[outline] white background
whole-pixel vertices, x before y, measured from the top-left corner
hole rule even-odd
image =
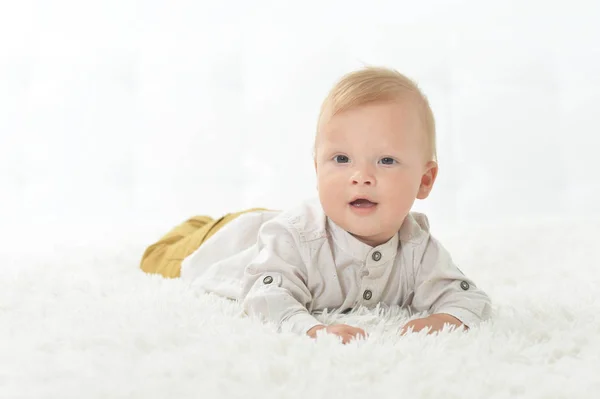
[[[336,1],[223,1],[139,0],[59,1],[0,0],[0,398],[237,397],[283,398],[448,397],[598,398],[600,259],[596,241],[600,234],[600,181],[595,160],[600,130],[600,1]],[[415,334],[401,338],[396,331],[408,320],[398,311],[386,313],[373,309],[326,319],[364,328],[370,335],[367,341],[342,347],[332,335],[316,341],[278,332],[239,316],[239,306],[209,295],[199,295],[182,280],[144,274],[138,267],[143,249],[179,222],[195,214],[219,215],[250,207],[286,208],[316,194],[311,155],[316,120],[322,99],[340,76],[365,64],[393,67],[416,79],[430,99],[438,122],[440,175],[431,197],[415,207],[428,213],[433,230],[463,271],[493,299],[493,320],[467,334],[442,334],[431,340]]]
[[[176,1],[2,1],[0,10],[0,231],[4,249],[31,250],[131,238],[150,241],[193,214],[219,215],[251,207],[284,209],[316,194],[311,152],[317,115],[323,97],[341,75],[364,65],[392,66],[416,80],[429,98],[437,119],[440,173],[432,196],[415,207],[429,214],[433,228],[448,229],[476,224],[525,223],[558,218],[584,218],[590,213],[600,214],[600,183],[596,161],[599,128],[600,80],[600,1],[499,1],[279,2],[243,1]]]

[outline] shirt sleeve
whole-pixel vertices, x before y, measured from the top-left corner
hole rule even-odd
[[[490,318],[491,312],[491,301],[487,294],[477,287],[471,279],[467,278],[453,262],[449,253],[434,237],[429,236],[421,259],[415,267],[415,289],[412,304],[413,310],[419,312],[427,311],[431,314],[438,313],[445,313],[455,317],[468,327],[473,327]]]
[[[297,333],[305,334],[311,328],[322,323],[311,315],[307,307],[312,300],[312,295],[307,286],[307,269],[300,252],[300,242],[298,234],[280,218],[276,218],[265,223],[259,231],[257,245],[259,254],[245,267],[240,301],[245,313],[250,316],[275,323],[279,330],[287,329]]]

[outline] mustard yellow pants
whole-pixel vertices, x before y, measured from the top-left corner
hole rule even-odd
[[[255,211],[268,210],[264,208],[253,208],[233,213],[229,213],[217,219],[213,219],[208,216],[194,216],[171,230],[158,241],[147,248],[144,253],[141,260],[140,267],[144,272],[158,274],[168,278],[175,278],[180,277],[181,265],[182,261],[225,225],[244,213]]]

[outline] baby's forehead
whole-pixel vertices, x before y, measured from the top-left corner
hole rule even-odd
[[[390,119],[408,121],[415,121],[421,118],[422,111],[416,101],[406,98],[399,98],[394,100],[382,101],[374,101],[367,103],[355,105],[351,107],[338,109],[333,108],[328,110],[321,115],[320,126],[321,130],[327,128],[331,129],[338,125],[348,123],[353,123],[358,120],[365,122],[377,122],[383,119],[387,120]]]
[[[327,150],[337,150],[348,149],[354,151],[382,151],[388,149],[400,150],[409,147],[414,148],[415,143],[420,145],[423,141],[420,136],[425,136],[418,132],[408,132],[404,133],[396,131],[379,132],[369,131],[360,131],[356,133],[347,133],[342,130],[338,130],[334,133],[333,131],[324,131],[315,142],[315,147]]]
[[[419,113],[414,110],[402,105],[395,105],[386,107],[372,108],[362,107],[336,114],[323,121],[318,132],[322,137],[330,139],[343,137],[350,133],[372,134],[394,136],[402,136],[414,131],[421,133],[422,129]]]
[[[416,150],[424,145],[426,141],[426,133],[419,122],[414,118],[410,121],[389,125],[371,124],[370,120],[376,121],[376,116],[370,117],[368,115],[356,124],[350,119],[338,124],[337,117],[333,117],[329,122],[323,124],[315,139],[315,152],[345,150],[359,151],[366,150],[377,152],[388,150],[402,151],[407,150]]]

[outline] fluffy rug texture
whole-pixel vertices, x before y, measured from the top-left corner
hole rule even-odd
[[[409,319],[403,309],[359,309],[347,315],[319,315],[326,323],[340,322],[363,327],[370,337],[344,346],[333,336],[322,336],[316,341],[289,333],[277,333],[273,327],[241,316],[237,303],[191,290],[180,279],[168,280],[142,273],[137,266],[146,242],[112,242],[104,245],[55,247],[52,252],[4,251],[0,286],[0,398],[407,398],[600,398],[600,290],[599,221],[558,221],[518,226],[468,229],[437,235],[451,251],[459,267],[492,296],[494,307],[493,320],[470,332],[448,331],[436,335],[416,334],[400,337],[397,329]]]

